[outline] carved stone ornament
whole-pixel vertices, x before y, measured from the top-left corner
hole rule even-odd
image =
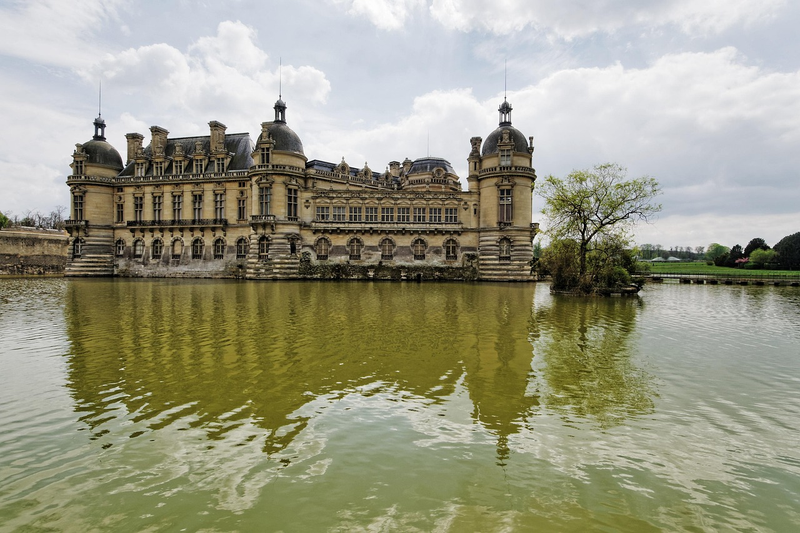
[[[510,132],[508,129],[504,129],[502,132],[502,142],[505,143],[509,143],[510,141]]]

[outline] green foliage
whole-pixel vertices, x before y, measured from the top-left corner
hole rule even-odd
[[[766,243],[763,238],[753,238],[747,245],[744,249],[744,257],[751,257],[752,252],[756,250],[769,250],[770,248]]]
[[[10,220],[1,212],[0,213],[0,228],[4,228],[8,226],[10,224]]]
[[[727,254],[731,249],[718,243],[713,243],[709,245],[707,250],[705,254],[705,258],[710,261],[717,263],[717,259],[724,254]]]
[[[637,273],[637,262],[633,253],[624,247],[624,241],[610,238],[596,242],[594,246],[587,254],[586,272],[580,273],[579,243],[572,239],[564,239],[552,242],[543,252],[539,263],[543,272],[550,275],[552,279],[552,290],[559,292],[568,292],[584,294],[602,293],[617,290],[632,285],[632,274]]]
[[[575,170],[563,179],[550,175],[538,187],[539,194],[545,199],[545,206],[542,211],[549,221],[547,232],[555,245],[548,268],[555,267],[560,281],[575,280],[570,262],[562,255],[566,253],[575,253],[578,265],[578,284],[583,286],[594,277],[588,274],[588,255],[593,249],[598,250],[603,246],[594,246],[595,241],[601,240],[626,244],[628,232],[637,221],[646,220],[661,209],[661,205],[651,203],[654,197],[661,193],[656,179],[645,177],[627,180],[626,169],[616,164],[596,165],[592,170]],[[578,245],[574,251],[574,245],[556,244],[562,241],[570,241]]]
[[[800,232],[793,234],[785,237],[775,245],[774,249],[778,254],[778,262],[782,268],[790,270],[800,269]]]
[[[728,253],[727,257],[723,266],[726,266],[732,268],[739,266],[737,261],[745,257],[741,245],[737,244],[732,247]]]
[[[558,291],[567,291],[572,290],[579,285],[580,280],[579,247],[578,243],[572,239],[563,239],[550,242],[549,246],[543,250],[539,263],[541,271],[545,275],[549,274],[552,279],[552,289]]]
[[[758,269],[768,268],[767,266],[775,263],[776,265],[778,255],[776,251],[771,249],[765,249],[757,248],[750,253],[750,260],[747,264],[747,268]]]

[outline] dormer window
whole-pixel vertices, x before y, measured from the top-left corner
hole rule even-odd
[[[83,176],[85,171],[84,168],[84,161],[82,160],[75,160],[74,162],[73,171],[74,175],[81,176]]]
[[[154,175],[157,176],[162,176],[164,172],[164,162],[162,161],[158,161],[153,163],[153,167]]]
[[[218,173],[223,173],[225,170],[225,160],[222,158],[219,158],[215,159],[215,172]]]
[[[136,163],[135,164],[135,176],[140,177],[146,176],[145,175],[146,167],[146,163],[144,162],[138,162]]]
[[[264,165],[270,164],[270,150],[268,146],[262,146],[260,149],[260,162],[263,166]]]
[[[511,167],[511,149],[499,149],[500,163],[500,167]]]
[[[175,161],[173,164],[173,170],[174,174],[183,174],[184,172],[185,162],[183,161]]]
[[[194,173],[197,174],[202,174],[204,171],[204,160],[200,159],[195,159],[194,162]]]

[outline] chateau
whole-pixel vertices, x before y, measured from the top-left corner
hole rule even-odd
[[[307,159],[300,137],[286,124],[286,104],[279,98],[274,107],[274,121],[264,122],[255,143],[247,133],[229,134],[221,122],[210,121],[208,136],[170,138],[166,128],[151,126],[149,146],[140,133],[128,133],[126,161],[105,138],[105,121],[98,115],[92,140],[76,146],[67,182],[71,193],[71,215],[66,224],[70,237],[66,276],[203,277],[261,279],[326,278],[371,279],[468,279],[514,281],[531,281],[532,241],[539,225],[532,223],[532,188],[537,174],[532,166],[533,142],[511,125],[511,106],[505,99],[499,108],[499,126],[484,139],[472,137],[466,192],[448,161],[434,157],[390,162],[385,172],[352,167],[343,160],[338,163]]]

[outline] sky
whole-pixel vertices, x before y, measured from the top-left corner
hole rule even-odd
[[[540,179],[612,161],[627,168],[629,177],[651,176],[660,183],[662,212],[650,222],[636,226],[634,242],[674,247],[745,244],[757,236],[771,245],[800,230],[800,3],[787,0],[491,0],[157,0],[0,0],[0,8],[0,184],[0,212],[20,215],[70,205],[66,181],[75,144],[90,141],[99,109],[106,122],[106,137],[125,157],[125,133],[140,132],[148,139],[150,125],[165,127],[173,137],[208,134],[208,121],[224,122],[229,133],[248,132],[255,140],[262,122],[272,120],[279,91],[287,105],[287,123],[301,137],[307,157],[383,171],[389,161],[434,156],[449,160],[464,184],[471,136],[485,137],[498,126],[498,107],[506,96],[513,107],[512,124],[536,142],[533,164]],[[534,195],[534,220],[547,224],[541,215],[542,199]]]

